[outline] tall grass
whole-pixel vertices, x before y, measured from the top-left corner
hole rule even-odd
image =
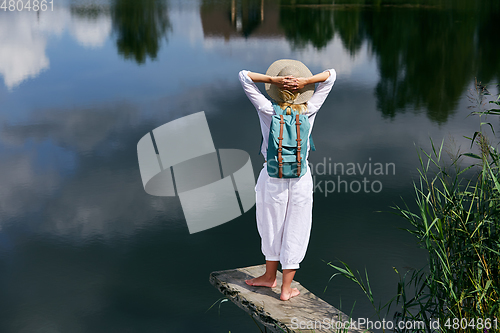
[[[396,213],[412,224],[408,230],[428,253],[428,267],[401,275],[396,296],[385,306],[397,305],[399,310],[394,314],[394,321],[422,321],[427,324],[432,321],[439,320],[440,328],[426,326],[424,330],[428,332],[500,332],[500,154],[487,136],[495,136],[494,127],[491,123],[483,121],[488,117],[500,115],[500,110],[486,107],[492,103],[499,107],[499,98],[486,104],[489,91],[476,82],[476,88],[470,97],[474,102],[475,110],[471,114],[480,118],[480,129],[470,137],[472,153],[449,155],[443,153],[443,144],[435,146],[431,139],[431,152],[419,151],[419,179],[414,183],[416,210],[412,210],[405,204],[394,207]],[[364,282],[345,264],[343,268],[331,265],[343,275],[359,284]],[[461,168],[460,162],[465,159],[474,162],[466,168]],[[373,305],[373,296],[370,289],[362,287]],[[401,332],[422,332],[422,329],[404,329],[395,330]]]

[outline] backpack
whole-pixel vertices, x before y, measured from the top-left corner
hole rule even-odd
[[[272,117],[269,134],[267,154],[267,171],[270,177],[279,178],[297,178],[302,176],[306,173],[307,167],[307,162],[306,158],[310,127],[308,116],[294,111],[289,107],[292,114],[286,115],[286,109],[282,110],[278,104],[272,103],[275,113]],[[311,150],[315,150],[311,137]]]

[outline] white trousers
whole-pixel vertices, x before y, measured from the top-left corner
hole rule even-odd
[[[300,263],[303,259],[307,250],[312,222],[313,182],[309,167],[303,177],[282,179],[269,177],[266,162],[261,171],[256,184],[256,216],[258,229],[262,242],[261,249],[267,261],[280,261],[283,269],[298,269]]]

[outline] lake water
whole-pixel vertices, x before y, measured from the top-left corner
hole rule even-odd
[[[144,191],[138,166],[137,143],[142,136],[162,124],[204,110],[216,148],[236,148],[249,152],[256,177],[264,160],[258,153],[260,140],[258,116],[242,90],[236,74],[243,69],[264,73],[275,59],[288,58],[302,60],[314,74],[331,67],[337,71],[337,82],[317,117],[313,133],[317,151],[310,154],[310,161],[316,170],[313,227],[307,255],[295,277],[307,288],[331,304],[353,314],[354,318],[371,317],[374,311],[359,287],[339,276],[328,282],[334,271],[325,262],[341,260],[363,273],[366,267],[376,299],[384,302],[395,295],[398,278],[392,267],[402,271],[425,266],[426,258],[410,234],[398,228],[409,227],[404,220],[390,213],[391,207],[406,200],[412,208],[413,180],[417,180],[417,147],[430,148],[430,138],[439,144],[445,138],[449,150],[469,148],[468,137],[479,128],[479,119],[468,116],[471,103],[467,96],[476,78],[484,84],[500,80],[498,29],[500,6],[496,1],[358,1],[354,2],[308,1],[155,1],[151,0],[77,1],[55,1],[44,12],[0,10],[0,251],[0,332],[259,332],[249,316],[228,301],[207,311],[222,295],[208,283],[209,272],[264,263],[255,221],[255,208],[226,224],[190,235],[178,197],[153,197]],[[323,172],[323,165],[357,166],[355,172]],[[384,165],[384,172],[372,173],[378,163]],[[358,187],[363,181],[368,182],[367,191]],[[499,119],[490,119],[496,128]]]

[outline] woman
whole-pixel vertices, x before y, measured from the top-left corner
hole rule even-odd
[[[299,290],[291,287],[291,283],[298,268],[305,255],[309,239],[312,220],[313,183],[306,157],[307,172],[301,178],[273,178],[268,175],[266,163],[260,173],[256,186],[256,210],[257,226],[262,242],[262,251],[266,260],[266,271],[264,275],[245,281],[249,285],[254,286],[275,287],[277,283],[276,278],[278,263],[282,263],[283,279],[280,300],[287,300],[299,294]],[[332,87],[336,78],[336,70],[330,69],[313,76],[307,67],[299,61],[283,59],[275,62],[270,66],[265,75],[244,70],[240,71],[239,76],[240,81],[246,94],[258,112],[263,140],[261,152],[266,157],[271,120],[274,113],[272,102],[261,93],[255,84],[256,82],[266,83],[266,91],[270,97],[284,109],[289,106],[295,111],[307,115],[312,129],[317,112],[324,102]],[[315,83],[319,83],[317,90],[314,92]]]

